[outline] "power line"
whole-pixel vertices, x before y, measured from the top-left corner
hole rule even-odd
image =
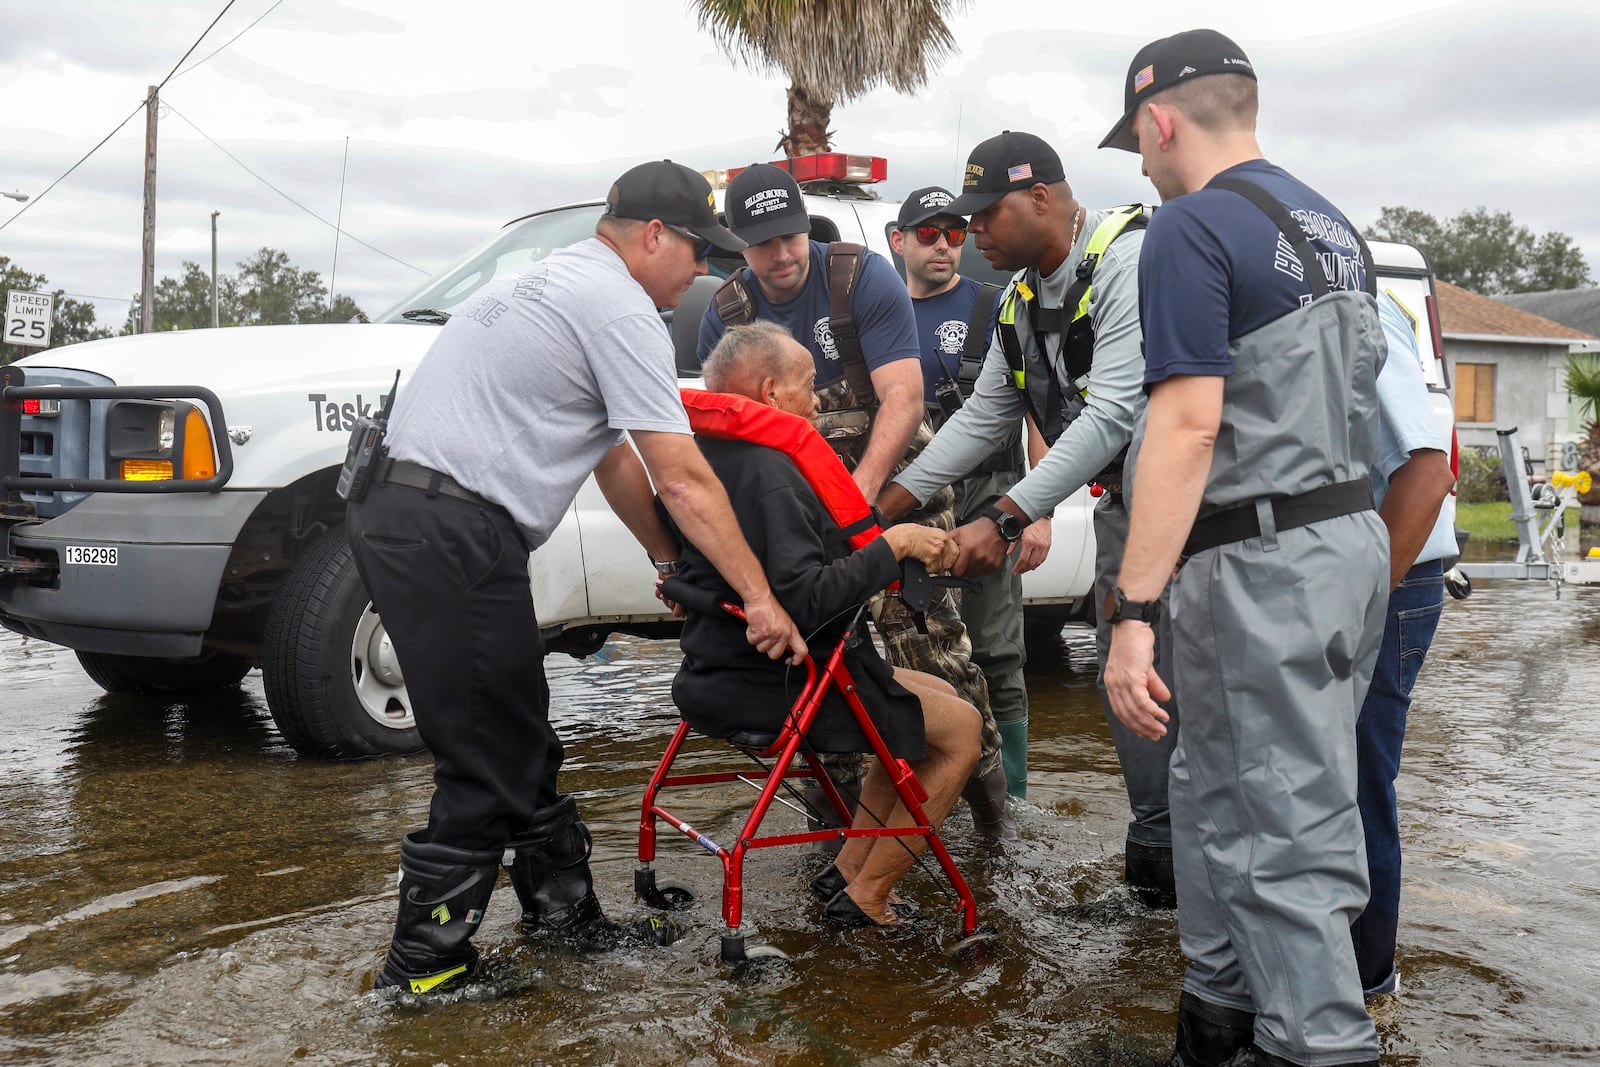
[[[54,181],[41,193],[35,196],[0,226],[0,232],[36,205],[63,180],[71,174],[123,128],[126,124],[146,106],[146,97],[136,106],[134,110],[63,174]],[[173,69],[157,87],[157,93],[166,83],[216,24],[237,0],[229,0],[223,9],[183,55]]]
[[[203,131],[168,100],[164,102],[170,111],[193,129],[216,148],[267,187],[313,218],[374,252],[425,276],[430,272],[407,262],[342,229],[339,225],[326,219],[278,187],[246,164]]]
[[[179,71],[174,77],[180,77],[202,65],[230,46],[280,5],[284,0],[277,0],[270,7],[225,43],[202,59]]]

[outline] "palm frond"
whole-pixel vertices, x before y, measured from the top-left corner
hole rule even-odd
[[[971,0],[690,0],[700,26],[710,34],[725,54],[755,71],[780,70],[814,98],[836,104],[856,98],[882,83],[900,92],[913,92],[923,87],[939,64],[957,50],[945,17],[965,7]]]
[[[1580,417],[1593,421],[1600,410],[1600,358],[1593,355],[1568,355],[1565,385],[1569,395],[1580,401]]]

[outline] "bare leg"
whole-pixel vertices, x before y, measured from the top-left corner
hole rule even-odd
[[[920,698],[925,724],[927,758],[910,764],[929,795],[923,809],[935,827],[941,826],[977,761],[981,720],[974,706],[958,697],[947,683],[923,673],[896,667],[896,680]],[[895,920],[887,905],[891,888],[925,847],[924,837],[850,839],[837,864],[847,879],[846,893],[866,915],[883,924]],[[863,787],[856,817],[862,826],[878,824],[869,811],[886,816],[886,825],[896,827],[912,825],[913,820],[899,801],[885,770],[874,761]]]

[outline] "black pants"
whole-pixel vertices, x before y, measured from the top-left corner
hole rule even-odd
[[[525,542],[510,515],[501,509],[394,485],[376,485],[362,502],[349,506],[348,531],[357,566],[396,650],[420,734],[435,759],[435,791],[424,841],[472,850],[500,849],[529,824],[532,813],[557,801],[556,778],[563,756],[562,745],[548,722],[549,692],[543,668],[544,651],[530,591]]]

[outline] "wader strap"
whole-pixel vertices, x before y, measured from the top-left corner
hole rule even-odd
[[[756,311],[754,302],[742,277],[743,270],[734,273],[725,280],[714,293],[712,302],[721,321],[726,325],[739,325],[751,323],[755,320]]]
[[[850,303],[864,257],[865,246],[849,242],[833,242],[828,247],[825,259],[828,285],[830,330],[843,367],[844,374],[855,393],[857,402],[868,408],[876,408],[877,400]]]
[[[1327,277],[1304,230],[1291,216],[1281,202],[1256,184],[1234,178],[1224,178],[1211,181],[1211,187],[1232,191],[1248,200],[1269,217],[1292,247],[1302,266],[1306,282],[1310,286],[1313,300],[1320,299],[1330,293]],[[1364,254],[1364,268],[1369,261]]]
[[[1270,513],[1277,533],[1336,517],[1374,509],[1374,502],[1369,478],[1364,477],[1318,488],[1296,496],[1271,498]],[[1249,502],[1228,508],[1199,520],[1194,524],[1182,553],[1185,559],[1208,549],[1260,536],[1262,529],[1257,510],[1257,502]]]
[[[990,341],[989,325],[993,319],[996,305],[1001,288],[991,283],[980,283],[980,289],[975,298],[969,317],[966,335],[958,369],[957,383],[963,398],[969,398],[974,390],[976,381],[985,360]]]

